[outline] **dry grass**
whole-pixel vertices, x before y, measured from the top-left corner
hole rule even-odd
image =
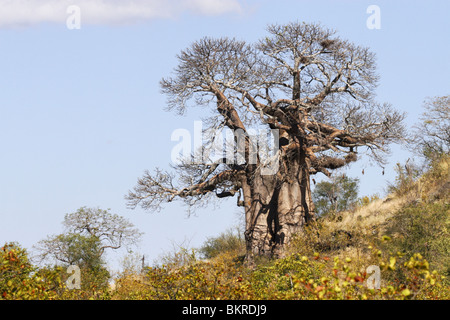
[[[307,254],[306,248],[310,243],[320,244],[312,247],[321,253],[342,258],[351,258],[362,272],[371,262],[371,253],[369,247],[375,244],[379,244],[383,236],[387,234],[393,223],[398,220],[398,214],[406,208],[420,208],[416,210],[430,210],[431,206],[436,203],[448,204],[450,188],[450,156],[444,156],[433,164],[427,172],[408,185],[400,181],[398,185],[408,189],[396,189],[384,199],[376,199],[351,211],[342,212],[334,216],[321,219],[319,233],[311,232],[294,246],[294,250],[302,250]],[[346,239],[337,239],[336,233],[351,235]],[[395,233],[390,235],[396,237]],[[321,249],[325,249],[324,253]]]
[[[371,234],[382,234],[386,224],[391,217],[402,208],[413,203],[423,202],[427,203],[439,201],[447,203],[450,196],[450,156],[443,156],[440,160],[435,163],[429,171],[424,174],[408,186],[407,192],[404,190],[392,193],[384,199],[377,199],[364,206],[358,207],[356,210],[339,213],[340,219],[328,219],[323,221],[324,225],[333,230],[344,230],[353,233],[357,233],[366,230]]]
[[[349,211],[341,213],[342,219],[336,219],[324,221],[324,224],[331,229],[338,230],[344,230],[353,233],[357,233],[362,230],[366,230],[373,234],[378,233],[382,233],[382,229],[388,219],[394,215],[408,200],[404,197],[399,198],[397,197],[388,197],[385,199],[378,199],[373,201],[366,206],[360,207],[353,211]]]

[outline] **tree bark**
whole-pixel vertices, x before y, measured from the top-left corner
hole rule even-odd
[[[286,174],[270,176],[253,175],[253,179],[246,179],[242,184],[245,205],[246,227],[245,231],[247,252],[246,258],[249,263],[253,263],[255,257],[262,256],[270,258],[278,258],[283,257],[287,246],[294,235],[300,233],[305,225],[314,219],[314,208],[311,197],[309,172],[305,157],[300,155],[297,159],[290,159]]]

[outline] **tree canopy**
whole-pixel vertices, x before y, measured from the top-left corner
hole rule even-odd
[[[448,154],[450,150],[450,95],[442,96],[425,99],[423,106],[425,110],[420,117],[420,122],[415,125],[412,138],[412,149],[417,153],[429,159],[433,159],[443,154]]]
[[[99,208],[91,208],[83,207],[72,213],[66,214],[63,223],[65,227],[65,232],[58,235],[50,236],[46,239],[40,241],[36,247],[40,253],[39,256],[42,261],[55,260],[58,262],[68,265],[76,264],[82,266],[95,267],[103,264],[102,257],[106,249],[118,249],[122,247],[136,244],[142,234],[131,222],[120,216]]]
[[[175,172],[158,169],[153,174],[147,171],[127,197],[130,207],[140,206],[150,210],[159,210],[162,203],[182,198],[189,207],[211,199],[237,196],[237,205],[246,207],[246,238],[249,250],[257,254],[272,254],[306,223],[314,220],[314,207],[311,200],[310,175],[320,173],[330,176],[332,171],[357,160],[359,154],[366,153],[378,163],[383,163],[385,154],[389,152],[389,144],[403,139],[404,133],[403,123],[404,115],[397,111],[388,103],[380,103],[375,100],[375,89],[378,83],[375,54],[365,47],[354,44],[337,36],[336,31],[324,27],[319,24],[295,23],[268,25],[268,36],[255,43],[251,43],[233,38],[201,38],[178,55],[178,64],[172,76],[161,79],[162,92],[167,95],[167,108],[181,114],[191,107],[205,107],[205,132],[210,132],[210,142],[215,139],[214,131],[225,129],[232,130],[236,136],[243,135],[244,139],[236,139],[234,158],[224,157],[214,160],[204,156],[201,161],[194,161],[197,151],[207,155],[212,143],[206,143],[175,167]],[[279,146],[275,153],[276,170],[270,174],[263,173],[269,163],[259,154],[253,157],[254,144],[250,132],[252,128],[265,128],[274,132]],[[243,159],[237,160],[243,154]]]
[[[351,178],[344,174],[333,175],[330,181],[322,181],[317,183],[313,192],[312,195],[318,216],[322,216],[331,212],[335,213],[349,209],[349,207],[357,201],[359,180],[358,178]]]

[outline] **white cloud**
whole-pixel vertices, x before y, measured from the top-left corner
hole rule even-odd
[[[0,0],[0,27],[17,26],[24,26],[31,25],[43,22],[50,22],[65,23],[68,17],[67,9],[71,4],[80,7],[81,19],[82,24],[115,24],[126,23],[157,18],[167,18],[174,17],[184,12],[189,12],[202,15],[217,15],[229,13],[240,13],[242,10],[241,6],[237,0]]]
[[[187,1],[182,1],[187,8],[195,12],[205,15],[216,15],[233,12],[240,13],[242,10],[241,6],[238,1],[234,0],[230,0],[226,1],[222,0],[185,0]]]

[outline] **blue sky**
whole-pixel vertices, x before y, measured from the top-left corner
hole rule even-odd
[[[20,0],[11,2],[0,0],[0,243],[16,241],[29,248],[48,235],[61,233],[64,214],[72,212],[83,206],[106,208],[129,219],[145,234],[138,250],[151,261],[185,239],[192,246],[199,246],[207,237],[216,235],[239,222],[239,213],[234,200],[222,202],[219,208],[204,208],[188,219],[183,207],[176,203],[166,205],[163,211],[155,213],[127,209],[124,196],[146,169],[157,167],[167,168],[170,161],[171,149],[177,143],[170,140],[171,134],[177,128],[193,129],[194,121],[201,118],[201,109],[194,109],[182,118],[164,110],[166,97],[160,93],[158,82],[176,66],[176,55],[194,41],[204,36],[228,36],[252,42],[264,36],[266,24],[296,21],[321,22],[324,26],[336,29],[341,37],[370,48],[377,54],[378,72],[381,78],[377,94],[379,102],[391,102],[397,109],[408,112],[407,124],[412,125],[420,115],[425,97],[449,94],[450,80],[450,1],[308,1],[192,0],[90,1]],[[361,179],[361,195],[383,193],[388,180],[392,181],[394,164],[412,156],[399,147],[394,145],[385,176],[381,176],[381,169],[370,165],[365,158],[352,165],[347,174]],[[71,4],[79,5],[81,14],[81,29],[67,29],[65,8]],[[377,4],[381,11],[381,29],[367,29],[367,6]]]

